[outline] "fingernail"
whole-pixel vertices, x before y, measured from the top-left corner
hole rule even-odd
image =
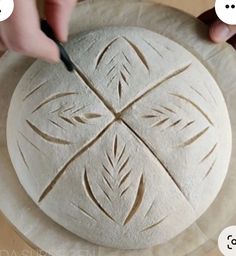
[[[231,32],[229,27],[228,25],[221,22],[217,22],[219,23],[214,24],[212,28],[211,34],[214,41],[219,42],[227,41],[231,36]]]

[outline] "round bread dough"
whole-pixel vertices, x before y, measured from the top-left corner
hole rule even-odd
[[[215,80],[199,60],[179,44],[156,33],[138,27],[108,27],[92,31],[76,37],[66,46],[77,67],[76,73],[68,73],[62,64],[50,65],[38,60],[32,65],[22,78],[13,95],[8,115],[7,134],[8,147],[12,162],[21,183],[29,195],[48,216],[68,230],[87,240],[105,246],[126,249],[143,248],[166,242],[180,233],[192,224],[212,203],[221,187],[227,172],[231,151],[231,130],[226,104]]]

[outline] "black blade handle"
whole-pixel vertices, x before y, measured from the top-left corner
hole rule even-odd
[[[70,72],[74,71],[75,67],[75,66],[70,57],[66,51],[64,47],[61,42],[57,39],[53,30],[46,20],[44,20],[42,19],[40,23],[41,25],[41,30],[51,39],[56,43],[59,49],[60,54],[60,58],[61,60],[64,64],[67,70]]]

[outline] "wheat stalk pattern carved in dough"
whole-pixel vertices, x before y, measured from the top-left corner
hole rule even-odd
[[[130,188],[131,182],[135,181],[131,178],[132,170],[129,166],[130,156],[126,156],[126,146],[125,144],[120,148],[118,136],[116,135],[113,142],[113,146],[110,154],[106,151],[106,161],[102,165],[102,175],[103,181],[105,185],[105,189],[103,189],[104,196],[111,202],[117,199],[117,197],[122,200],[128,200],[124,198],[124,196]],[[144,178],[143,173],[137,182],[137,190],[134,201],[131,203],[130,210],[127,212],[122,225],[125,225],[131,221],[135,214],[138,210],[143,200],[145,189],[144,182]],[[88,172],[86,168],[85,169],[83,179],[84,189],[88,197],[109,219],[116,222],[111,213],[109,213],[106,209],[99,201],[93,191],[91,183],[89,180]]]
[[[124,87],[130,87],[129,80],[132,76],[133,71],[136,67],[133,66],[132,60],[122,49],[115,55],[109,53],[115,43],[119,43],[123,47],[129,47],[130,53],[136,56],[140,61],[140,62],[147,71],[149,71],[149,66],[147,61],[141,50],[131,41],[124,37],[119,37],[112,40],[100,53],[97,58],[96,68],[97,70],[105,57],[109,58],[107,65],[108,69],[106,76],[107,76],[109,83],[108,81],[107,87],[116,86],[119,99],[122,98]]]

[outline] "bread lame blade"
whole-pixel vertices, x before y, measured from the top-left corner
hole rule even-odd
[[[49,38],[55,42],[58,47],[60,55],[60,58],[61,60],[64,64],[66,68],[69,72],[72,72],[76,70],[76,67],[63,45],[57,38],[53,30],[46,20],[41,19],[40,24],[41,25],[41,29]]]

